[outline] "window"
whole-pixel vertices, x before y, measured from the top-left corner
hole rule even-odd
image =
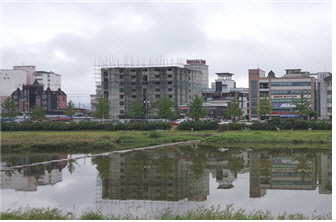
[[[330,98],[331,99],[327,99],[327,103],[331,103],[330,104],[332,103],[332,99]]]
[[[132,95],[131,98],[136,98],[136,95]]]
[[[125,89],[121,88],[120,87],[119,92],[124,92],[124,90]]]
[[[137,76],[133,75],[132,74],[131,79],[135,79],[136,77]]]
[[[332,82],[330,81],[331,82],[327,82],[327,86],[332,86]]]
[[[155,95],[155,98],[160,98],[160,95]]]
[[[172,78],[172,75],[169,75],[166,77],[171,78]]]
[[[172,88],[168,88],[168,91],[172,91]]]
[[[120,114],[124,114],[124,110],[120,110]]]
[[[120,95],[119,98],[122,99],[124,98],[124,95]]]
[[[134,85],[132,86],[136,85],[136,82],[131,82],[131,85]]]
[[[174,97],[172,95],[168,95],[169,99],[170,98]]]
[[[135,72],[135,69],[131,69],[131,72]]]
[[[119,85],[122,86],[125,84],[123,82],[119,82]]]
[[[160,88],[155,88],[155,91],[160,92]]]
[[[172,68],[168,68],[167,71],[172,71]]]
[[[160,85],[160,82],[155,82],[155,85]]]
[[[327,90],[327,95],[332,95],[332,90]]]
[[[120,79],[124,79],[124,76],[122,75],[119,76]]]
[[[145,72],[149,71],[146,69],[141,70],[144,72]]]
[[[121,105],[124,105],[124,102],[123,101],[118,103]]]
[[[271,86],[311,86],[311,82],[273,82],[272,81]]]
[[[160,78],[160,75],[155,75],[155,78]]]
[[[148,82],[143,82],[143,85],[148,85]]]
[[[131,89],[131,92],[136,92],[136,89],[132,88],[134,89]]]
[[[172,81],[170,81],[167,83],[171,85],[172,83]],[[189,84],[190,86],[190,83]]]
[[[143,81],[148,81],[148,76],[146,75],[143,76]]]
[[[122,73],[125,71],[122,69],[120,69],[119,72]]]

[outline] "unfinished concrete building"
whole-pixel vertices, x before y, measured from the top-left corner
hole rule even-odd
[[[202,72],[177,66],[161,66],[159,67],[124,67],[102,68],[101,71],[101,81],[102,91],[105,96],[109,98],[110,104],[110,118],[117,119],[122,119],[127,118],[127,115],[131,101],[135,99],[144,105],[146,112],[145,118],[147,119],[158,118],[155,108],[155,104],[157,103],[161,96],[166,95],[171,98],[175,104],[173,109],[178,110],[180,106],[188,104],[195,95],[201,95],[202,91]]]

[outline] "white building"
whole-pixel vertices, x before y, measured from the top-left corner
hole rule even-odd
[[[26,79],[27,77],[27,84],[33,84],[34,80],[33,78],[33,74],[36,70],[36,66],[32,65],[25,65],[21,66],[13,66],[13,69],[16,70],[22,70],[27,72]]]
[[[22,89],[23,84],[27,84],[27,71],[19,70],[2,70],[0,71],[1,85],[1,103],[3,103],[4,99],[11,96],[12,93],[18,88]]]
[[[48,87],[53,91],[55,91],[61,88],[61,75],[55,73],[51,71],[50,72],[42,71],[35,71],[37,72],[33,73],[33,77],[34,81],[36,80],[41,84],[43,84],[45,88],[49,88]]]

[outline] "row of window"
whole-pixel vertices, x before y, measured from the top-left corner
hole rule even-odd
[[[162,90],[159,88],[155,88],[156,93],[157,92],[160,92]],[[120,88],[119,91],[120,93],[124,92],[124,88]],[[132,91],[130,92],[136,92],[136,89],[134,88],[130,90]],[[173,91],[173,88],[168,88],[169,93],[171,91]],[[191,92],[190,88],[189,91],[190,92]]]
[[[142,69],[142,72],[146,72],[149,70],[147,69]],[[166,71],[172,71],[172,68],[167,68]],[[122,73],[124,72],[124,69],[120,69],[119,72]],[[132,69],[129,71],[133,72],[136,72],[136,69]],[[158,72],[161,70],[157,68],[156,67],[155,71]]]
[[[303,93],[304,94],[311,94],[311,90],[288,90],[290,91],[284,90],[280,90],[282,91],[271,91],[272,95],[300,95],[301,93],[302,91]]]
[[[327,90],[327,95],[332,95],[332,90]]]
[[[332,86],[332,82],[330,81],[328,81],[327,84],[327,86]]]
[[[273,82],[272,81],[271,86],[311,86],[311,82]]]
[[[123,82],[119,82],[119,85],[122,86],[127,85]],[[137,82],[130,82],[130,85],[135,85],[133,86],[137,85]],[[172,85],[174,83],[172,81],[168,81],[168,85]],[[155,85],[159,85],[162,83],[160,82],[155,82]],[[147,82],[143,82],[143,85],[148,85],[148,83]],[[189,82],[189,87],[191,85]]]
[[[330,103],[331,105],[332,101],[332,98],[328,99],[327,98],[327,103]]]
[[[281,103],[282,102],[286,103],[290,103],[294,100],[290,99],[272,99],[272,102],[275,103]],[[311,102],[311,99],[307,99],[308,102]]]

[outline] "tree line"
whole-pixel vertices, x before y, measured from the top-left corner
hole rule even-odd
[[[175,104],[167,95],[163,95],[158,101],[155,106],[157,114],[160,118],[167,120],[168,119],[177,119],[182,117],[178,110],[174,110],[173,108]],[[186,115],[191,118],[197,120],[208,115],[208,110],[203,105],[203,98],[196,94],[188,105],[188,111]],[[301,117],[308,116],[309,119],[317,116],[317,112],[311,108],[311,101],[305,97],[302,90],[300,98],[292,100],[298,111],[297,115]],[[101,120],[109,118],[110,104],[108,98],[103,95],[101,95],[96,98],[95,110],[91,115]],[[126,116],[133,119],[142,119],[145,117],[147,110],[143,104],[134,99],[131,102],[129,106],[129,110]],[[2,106],[2,110],[1,117],[14,118],[20,114],[16,103],[9,97],[4,100]],[[235,96],[228,104],[225,115],[231,118],[234,122],[243,114],[243,110]],[[265,120],[267,115],[269,117],[273,107],[268,95],[264,94],[259,100],[257,112],[260,117],[264,117]],[[46,119],[43,107],[37,105],[32,107],[30,114],[29,112],[30,119],[40,121]],[[76,113],[74,103],[70,100],[67,105],[67,109],[63,114],[71,117]]]

